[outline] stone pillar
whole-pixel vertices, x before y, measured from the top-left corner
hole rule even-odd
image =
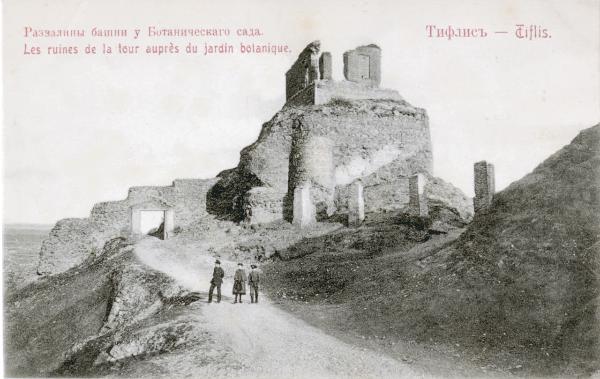
[[[302,228],[309,226],[316,223],[316,211],[312,200],[311,191],[311,187],[309,183],[304,183],[294,189],[293,208],[293,224]]]
[[[365,217],[364,210],[364,205],[363,186],[361,181],[357,180],[351,184],[349,189],[347,202],[348,214],[348,226],[354,227],[360,225],[363,221]]]
[[[426,179],[425,175],[421,174],[417,174],[409,177],[409,213],[414,216],[424,217],[428,216],[428,205],[427,200],[425,194]]]
[[[332,58],[331,53],[327,52],[323,52],[320,57],[319,62],[320,79],[323,80],[328,80],[332,79]]]
[[[163,236],[165,240],[170,238],[173,236],[174,226],[174,211],[171,209],[169,209],[164,211],[164,234]]]
[[[475,214],[476,212],[486,209],[491,205],[495,191],[495,181],[494,168],[493,164],[488,163],[485,161],[481,161],[474,164],[474,184],[475,196],[473,200]]]
[[[141,234],[141,214],[140,210],[132,208],[130,210],[130,233],[133,235]]]

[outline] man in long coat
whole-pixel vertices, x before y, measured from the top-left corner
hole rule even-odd
[[[238,297],[241,304],[242,300],[241,296],[246,294],[246,286],[247,276],[242,263],[238,263],[238,268],[235,273],[234,276],[233,294],[235,297],[234,304],[238,302]]]
[[[250,291],[251,303],[258,303],[258,297],[259,283],[260,279],[258,270],[256,265],[252,264],[251,267],[252,269],[248,277],[248,284],[249,282]]]
[[[213,292],[215,287],[217,288],[217,303],[220,303],[221,299],[221,287],[223,280],[224,274],[224,270],[220,266],[220,261],[216,259],[215,266],[213,272],[213,276],[211,281],[211,285],[209,290],[208,303],[211,303],[212,301]]]

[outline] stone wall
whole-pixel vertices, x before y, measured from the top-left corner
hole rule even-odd
[[[286,105],[291,106],[314,105],[325,104],[331,101],[340,100],[362,100],[366,99],[383,100],[391,100],[402,101],[402,98],[397,91],[375,87],[366,84],[347,81],[320,80],[310,84],[287,100]],[[410,113],[410,109],[406,109],[406,113]]]
[[[288,100],[296,94],[317,80],[319,80],[319,61],[320,41],[314,41],[305,47],[305,48],[299,55],[295,62],[286,74],[286,100]]]
[[[345,99],[349,100],[364,99],[393,99],[399,101],[403,100],[396,91],[378,88],[381,81],[381,49],[375,45],[360,46],[353,50],[345,52],[343,57],[345,81],[333,81],[333,74],[332,58],[330,52],[324,52],[319,56],[320,45],[319,40],[311,43],[299,54],[298,58],[286,74],[286,104],[294,106],[326,103],[334,99]]]
[[[387,165],[376,172],[362,179],[365,213],[396,212],[410,212],[410,177],[394,176],[393,165]],[[423,189],[429,216],[434,219],[448,219],[450,212],[453,219],[458,224],[465,224],[471,221],[473,216],[473,209],[472,200],[459,189],[439,178],[424,174],[426,184]],[[335,202],[338,214],[348,214],[346,203],[349,196],[352,184],[336,186]]]
[[[319,136],[325,137],[332,141],[335,186],[342,187],[357,179],[363,179],[366,212],[389,208],[396,208],[399,199],[403,205],[408,201],[408,188],[404,178],[416,173],[431,173],[433,168],[430,134],[426,112],[401,100],[379,99],[373,100],[333,101],[321,105],[307,106],[286,106],[264,125],[257,141],[242,151],[238,167],[221,173],[219,181],[209,195],[211,203],[223,205],[220,207],[208,207],[218,217],[241,215],[236,221],[244,219],[244,211],[235,209],[238,205],[235,199],[243,198],[252,187],[268,187],[279,193],[288,193],[286,209],[290,209],[292,202],[288,188],[289,164],[294,124],[300,122],[304,128]],[[254,184],[247,186],[251,181],[245,178],[252,178]],[[291,220],[289,212],[285,218]]]
[[[317,98],[316,91],[317,90],[316,83],[318,82],[314,82],[297,92],[287,99],[286,106],[299,106],[311,104],[316,104],[316,96]]]
[[[268,187],[255,187],[248,191],[246,194],[244,202],[245,216],[244,221],[249,224],[259,224],[268,223],[280,220],[283,218],[283,200],[286,193],[279,193]]]
[[[119,236],[128,238],[132,236],[132,209],[173,209],[173,228],[184,227],[208,215],[206,208],[206,194],[210,187],[215,184],[216,179],[203,180],[199,179],[176,179],[171,186],[155,186],[133,187],[129,189],[126,200],[98,203],[93,206],[89,218],[83,219],[70,219],[60,220],[51,231],[49,236],[42,244],[38,266],[38,274],[53,274],[64,271],[79,264],[89,257],[99,252],[106,241]]]
[[[394,100],[401,101],[403,100],[399,93],[393,90],[374,87],[368,85],[347,81],[320,81],[315,83],[314,88],[312,91],[313,95],[312,102],[308,104],[324,104],[332,100],[339,99],[351,100],[370,99]],[[408,108],[406,111],[411,112]]]

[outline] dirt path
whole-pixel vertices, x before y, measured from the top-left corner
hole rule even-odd
[[[275,378],[386,377],[424,377],[423,373],[384,355],[350,345],[337,339],[275,307],[262,295],[260,304],[249,304],[249,296],[245,296],[244,304],[232,304],[231,290],[234,262],[222,262],[226,275],[223,287],[224,300],[219,304],[214,303],[202,305],[203,316],[208,320],[206,327],[215,340],[231,349],[241,365],[237,371],[228,371],[228,375]],[[136,244],[136,253],[141,260],[151,267],[167,274],[189,289],[206,293],[212,272],[213,258],[190,246],[176,246],[169,242],[147,239]]]

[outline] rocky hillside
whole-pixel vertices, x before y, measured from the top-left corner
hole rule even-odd
[[[5,373],[9,376],[39,376],[70,375],[81,376],[102,373],[112,367],[111,363],[171,350],[192,338],[189,325],[173,317],[173,313],[198,299],[197,295],[185,290],[168,277],[141,264],[133,257],[133,247],[122,239],[118,238],[108,242],[99,255],[64,273],[44,278],[10,295],[5,301]]]
[[[376,227],[364,235],[370,225],[359,228],[360,234],[331,235],[318,238],[282,253],[283,260],[268,266],[269,292],[284,304],[304,315],[314,324],[326,324],[337,330],[375,340],[377,344],[393,351],[394,341],[411,341],[441,344],[454,355],[467,358],[485,367],[497,367],[506,373],[551,374],[586,374],[598,369],[598,303],[600,200],[598,193],[600,177],[600,125],[580,132],[573,141],[537,167],[533,172],[496,195],[492,206],[486,213],[478,214],[458,239],[451,234],[441,239],[430,232],[407,229],[403,237]],[[414,244],[414,238],[419,238],[426,243]]]

